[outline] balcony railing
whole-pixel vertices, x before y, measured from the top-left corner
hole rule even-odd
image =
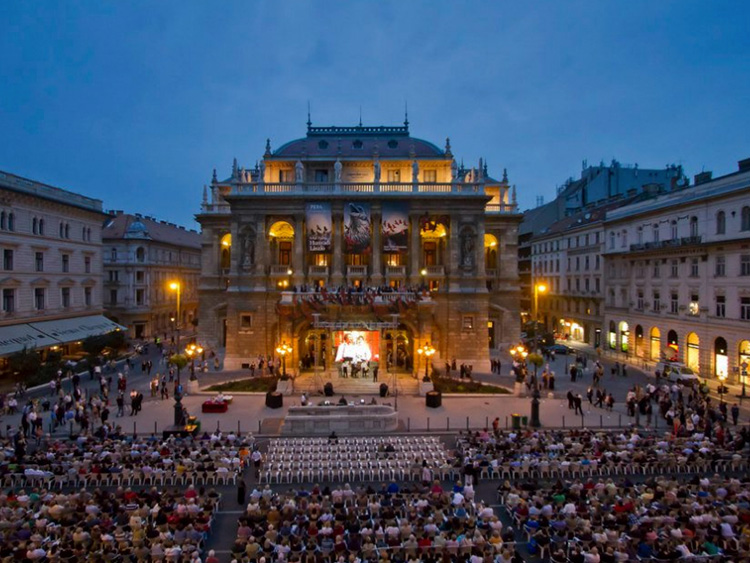
[[[428,193],[484,194],[484,184],[474,183],[352,183],[345,182],[333,183],[261,183],[232,184],[230,195],[237,196],[260,194],[311,194],[360,193]]]
[[[426,276],[430,277],[439,276],[444,276],[444,266],[440,265],[436,265],[432,266],[428,266],[424,268],[426,271]]]
[[[386,266],[386,277],[402,277],[406,275],[406,266]]]
[[[308,276],[319,276],[328,277],[328,266],[310,266],[308,269]]]
[[[352,276],[359,277],[367,276],[368,268],[366,265],[353,265],[351,266],[347,266],[347,276],[352,277]]]
[[[700,244],[702,241],[702,235],[694,235],[696,236],[685,237],[642,243],[631,244],[629,248],[631,252],[634,251],[644,251],[689,246]]]
[[[290,267],[289,265],[270,265],[270,276],[285,276],[289,275]]]

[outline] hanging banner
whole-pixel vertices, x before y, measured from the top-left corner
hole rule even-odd
[[[370,204],[364,203],[356,203],[350,202],[345,205],[344,210],[344,244],[346,253],[359,254],[365,254],[371,252],[371,209]]]
[[[388,253],[401,253],[406,252],[408,248],[409,222],[409,202],[383,202],[382,209],[382,226],[383,252]]]
[[[332,245],[332,219],[331,206],[330,202],[323,202],[319,203],[306,203],[306,212],[307,246],[309,252],[330,252]]]

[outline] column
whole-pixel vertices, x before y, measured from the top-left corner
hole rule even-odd
[[[450,221],[450,229],[448,245],[449,251],[449,270],[448,275],[449,291],[451,292],[459,290],[461,270],[460,258],[459,223],[457,217],[451,214]]]
[[[476,268],[477,276],[482,279],[481,287],[485,287],[484,278],[486,278],[485,257],[484,239],[485,231],[484,217],[477,217],[476,222],[477,228],[476,230],[475,253]]]
[[[420,256],[420,238],[419,215],[414,213],[415,214],[410,214],[410,245],[409,249],[410,265],[410,285],[419,285],[421,276],[419,268]]]
[[[234,276],[238,275],[240,270],[241,254],[241,249],[240,251],[241,243],[239,233],[239,224],[235,221],[233,221],[230,226],[231,241],[230,252],[230,270],[229,275]]]
[[[343,214],[342,210],[337,208],[332,211],[333,245],[333,268],[331,278],[332,285],[337,286],[342,284],[344,278],[343,269],[343,256],[344,254],[342,228],[343,230]]]
[[[372,217],[373,236],[372,241],[373,246],[372,251],[372,260],[370,277],[372,285],[378,286],[383,283],[382,266],[382,256],[381,227],[382,216],[380,211],[376,212],[373,212]]]
[[[304,262],[304,247],[305,239],[304,214],[295,214],[295,234],[293,244],[292,268],[293,272],[291,283],[298,287],[303,284],[305,279]]]

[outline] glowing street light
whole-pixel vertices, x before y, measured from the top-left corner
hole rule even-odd
[[[430,359],[436,350],[427,341],[424,345],[417,349],[417,354],[421,357],[423,354],[425,358],[425,378],[429,377],[429,373],[428,371],[430,363]]]
[[[178,350],[180,345],[180,333],[181,311],[181,283],[178,281],[174,281],[169,284],[169,289],[176,292],[176,319],[172,317],[173,325],[176,329],[177,337],[177,344]]]
[[[188,357],[190,361],[190,365],[191,373],[190,380],[195,381],[196,380],[195,373],[195,358],[199,355],[203,353],[203,348],[200,346],[193,343],[186,347],[185,352]]]
[[[282,376],[286,376],[285,360],[285,356],[292,353],[293,350],[292,347],[284,342],[284,343],[280,344],[276,349],[276,353],[280,355],[282,359]]]
[[[536,350],[538,347],[538,341],[539,337],[538,328],[538,297],[539,293],[545,293],[547,290],[547,286],[544,284],[535,284],[534,287],[534,339],[534,349]]]

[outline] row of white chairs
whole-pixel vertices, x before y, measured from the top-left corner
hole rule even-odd
[[[334,463],[315,464],[311,463],[271,463],[264,466],[260,473],[259,482],[264,483],[346,482],[363,481],[395,481],[422,480],[422,463],[414,463],[407,460],[353,461]],[[435,478],[454,480],[458,470],[444,463],[436,462],[428,464]]]

